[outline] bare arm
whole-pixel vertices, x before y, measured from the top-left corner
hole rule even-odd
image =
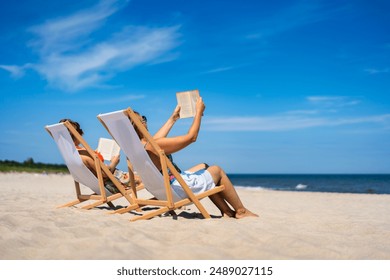
[[[89,156],[84,155],[80,155],[83,162],[89,170],[91,170],[95,175],[97,174],[96,169],[95,163],[94,159]],[[111,172],[113,173],[120,160],[119,155],[112,157],[110,164],[108,165],[107,166],[110,171]],[[104,172],[103,174],[103,178],[107,178],[107,176]]]
[[[120,160],[120,155],[116,155],[112,157],[109,165],[107,165],[107,166],[112,173],[115,171],[117,165],[119,164]]]
[[[89,156],[84,155],[80,155],[81,158],[86,167],[90,170],[96,175],[96,169],[94,160]]]
[[[157,138],[156,142],[160,147],[167,154],[171,154],[180,150],[184,148],[197,140],[198,134],[200,129],[201,121],[205,107],[202,98],[199,98],[196,105],[196,114],[194,118],[191,126],[187,134],[175,137],[169,138],[165,137]]]
[[[178,119],[180,118],[180,106],[177,105],[175,109],[170,117],[163,126],[159,129],[157,133],[154,134],[153,138],[156,139],[164,137],[166,137],[177,120]]]

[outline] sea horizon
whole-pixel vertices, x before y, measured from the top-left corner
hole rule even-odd
[[[384,194],[390,194],[390,174],[344,174],[342,173],[326,174],[263,174],[249,173],[245,174],[241,173],[230,173],[228,175],[232,182],[236,187],[255,188],[283,191],[298,191],[321,192],[346,193]]]

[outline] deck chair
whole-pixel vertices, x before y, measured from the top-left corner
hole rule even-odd
[[[141,178],[147,191],[157,199],[153,200],[142,200],[135,196],[135,203],[139,205],[151,205],[160,207],[158,209],[134,218],[130,220],[148,219],[166,213],[192,203],[196,206],[205,219],[211,217],[199,200],[222,191],[224,186],[217,186],[196,196],[186,184],[171,162],[166,156],[161,148],[157,145],[152,137],[131,108],[127,108],[129,109],[98,115],[98,118],[111,135],[116,141],[131,163],[135,171]],[[131,122],[131,121],[136,125],[148,142],[158,152],[162,168],[162,175],[153,163],[144,148]],[[170,182],[168,172],[168,168],[180,184],[188,197],[183,199],[178,196],[170,186]],[[123,213],[126,209],[117,210]]]
[[[135,203],[131,196],[134,192],[134,179],[132,185],[133,188],[128,192],[125,188],[112,174],[106,165],[100,160],[96,154],[81,136],[68,121],[65,122],[46,126],[45,128],[54,140],[74,180],[77,199],[59,206],[57,208],[73,206],[89,200],[95,201],[80,208],[85,209],[90,209],[107,203],[110,207],[114,207],[111,201],[124,197],[130,205]],[[86,150],[87,152],[94,160],[97,172],[97,176],[94,175],[84,164],[76,148],[71,136],[76,137]],[[113,194],[104,188],[103,173],[113,182],[118,189],[120,193]],[[81,194],[80,183],[93,191],[93,194]],[[139,207],[134,205],[131,209],[136,209]]]

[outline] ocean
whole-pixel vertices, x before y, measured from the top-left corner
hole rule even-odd
[[[291,175],[283,174],[279,175],[249,174],[230,174],[228,175],[235,187],[243,187],[269,189],[281,191],[298,191],[321,192],[350,193],[381,194],[390,194],[390,175],[378,175],[370,174],[366,175],[362,174],[350,175],[312,175]]]

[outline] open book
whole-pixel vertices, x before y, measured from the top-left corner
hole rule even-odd
[[[104,160],[106,160],[110,161],[112,157],[119,154],[120,152],[120,148],[119,146],[114,140],[106,138],[100,138],[98,144],[97,151],[103,156]]]
[[[197,100],[199,97],[199,91],[197,90],[190,90],[192,91],[177,92],[176,95],[178,104],[181,108],[180,113],[180,118],[185,118],[194,117],[196,112],[196,104]]]

